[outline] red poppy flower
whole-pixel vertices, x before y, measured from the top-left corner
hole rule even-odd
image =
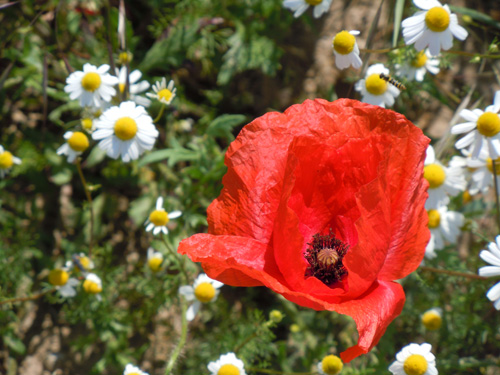
[[[230,146],[225,159],[228,170],[223,179],[224,187],[220,195],[208,208],[208,234],[197,234],[181,242],[179,252],[200,263],[210,277],[232,286],[266,286],[297,304],[318,310],[330,310],[351,316],[355,321],[359,334],[358,344],[341,353],[342,360],[348,361],[368,351],[377,343],[391,321],[401,312],[405,299],[403,288],[393,281],[404,277],[416,269],[423,258],[429,237],[425,207],[427,183],[423,180],[423,163],[429,139],[402,115],[380,107],[345,99],[329,102],[318,99],[292,106],[283,113],[269,113],[248,124]]]

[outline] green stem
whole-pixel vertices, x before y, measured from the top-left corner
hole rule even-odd
[[[173,368],[186,342],[187,334],[187,330],[188,326],[186,314],[187,310],[187,302],[183,297],[181,300],[182,328],[181,326],[181,336],[178,344],[174,350],[167,364],[165,371],[165,375],[170,375]]]
[[[52,288],[47,290],[31,296],[13,298],[0,301],[0,305],[6,304],[9,303],[22,302],[34,300],[38,299],[42,297],[47,294],[54,292],[58,288]]]
[[[162,103],[162,106],[160,111],[156,118],[154,119],[153,123],[157,123],[161,118],[165,110],[166,105]]]
[[[494,178],[495,198],[496,205],[497,223],[500,232],[500,207],[499,194],[497,178],[497,174],[496,163],[495,159],[492,158],[492,170]]]
[[[76,164],[79,175],[85,191],[86,197],[89,203],[90,219],[90,229],[89,248],[89,252],[88,256],[91,257],[93,245],[94,222],[93,203],[89,188],[82,172],[80,158],[76,158]]]
[[[433,267],[425,266],[420,266],[419,269],[423,271],[426,271],[436,273],[446,274],[446,275],[463,277],[473,279],[485,280],[488,278],[474,274],[456,271],[446,270]]]
[[[184,277],[185,278],[185,282],[188,283],[189,281],[189,277],[187,272],[185,268],[185,264],[184,263],[183,258],[180,257],[178,253],[176,253],[172,247],[170,245],[167,240],[166,235],[162,235],[162,239],[169,253],[175,258]]]
[[[317,374],[317,372],[284,372],[275,370],[267,369],[252,368],[248,368],[247,371],[249,372],[264,373],[268,374],[285,375],[310,375]]]

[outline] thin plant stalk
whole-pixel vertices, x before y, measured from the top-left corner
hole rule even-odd
[[[188,325],[186,313],[187,311],[187,301],[183,298],[181,298],[181,313],[182,317],[181,324],[181,335],[179,341],[172,354],[167,364],[165,371],[165,375],[170,375],[173,368],[186,342]]]
[[[34,295],[23,297],[19,297],[3,300],[0,301],[0,305],[11,303],[22,302],[34,300],[38,299],[42,297],[47,294],[54,292],[58,288],[53,288],[49,289]]]
[[[162,102],[162,106],[159,113],[155,119],[154,119],[153,123],[157,123],[161,118],[165,110],[166,104],[165,106]]]
[[[500,205],[499,194],[497,178],[497,174],[496,163],[494,159],[492,157],[492,170],[494,178],[495,198],[496,205],[497,223],[500,232]]]
[[[185,279],[185,282],[188,283],[189,281],[189,277],[186,270],[183,259],[178,255],[170,245],[167,240],[166,235],[162,235],[162,239],[170,254],[174,255],[173,256],[176,260],[183,275]]]
[[[80,158],[76,158],[76,164],[77,168],[82,184],[83,185],[86,197],[89,203],[90,219],[90,226],[89,247],[89,251],[88,256],[91,257],[93,245],[94,223],[93,203],[89,188],[82,171],[81,166]]]
[[[434,267],[425,266],[421,266],[420,265],[419,270],[431,272],[436,273],[445,274],[451,276],[455,276],[467,278],[472,279],[485,280],[488,278],[474,274],[457,271],[448,270],[436,268]]]

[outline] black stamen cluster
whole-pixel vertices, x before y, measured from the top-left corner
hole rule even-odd
[[[336,238],[331,228],[329,234],[325,235],[318,234],[314,235],[312,243],[308,243],[309,247],[306,251],[305,258],[310,265],[306,271],[306,277],[314,276],[330,287],[340,280],[347,274],[347,270],[343,265],[342,260],[348,250],[349,246]],[[318,255],[322,249],[334,249],[337,253],[339,257],[336,263],[325,267],[325,263],[318,260]]]

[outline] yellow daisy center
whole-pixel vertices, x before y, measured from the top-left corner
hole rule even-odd
[[[404,370],[407,375],[423,375],[427,370],[428,364],[425,358],[421,355],[417,354],[413,354],[406,359],[403,366]]]
[[[149,218],[150,222],[151,222],[156,226],[164,226],[169,222],[169,218],[167,212],[163,210],[155,210],[150,214]]]
[[[305,0],[309,5],[316,6],[322,3],[323,0]]]
[[[119,85],[118,85],[120,93],[123,93],[125,90],[126,85],[123,83],[119,83]]]
[[[336,35],[333,41],[333,46],[335,51],[340,54],[345,55],[346,55],[352,52],[354,48],[356,40],[355,39],[354,35],[351,34],[347,31],[343,31],[336,34]]]
[[[382,95],[387,89],[387,83],[385,80],[381,79],[379,74],[377,73],[375,74],[371,74],[368,78],[367,77],[365,82],[366,90],[370,93],[374,95]]]
[[[500,117],[495,113],[489,112],[485,112],[478,118],[477,123],[477,129],[480,134],[486,137],[491,137],[495,135],[500,132]]]
[[[148,265],[150,269],[154,272],[158,272],[160,270],[163,259],[159,257],[154,257],[148,260]]]
[[[86,130],[91,130],[93,125],[93,122],[91,118],[85,118],[81,120],[82,127]]]
[[[428,219],[429,217],[428,223],[428,227],[431,228],[435,228],[439,227],[440,223],[440,215],[438,211],[439,210],[432,209],[430,210],[428,210]]]
[[[493,161],[491,158],[487,158],[487,162],[486,160],[488,170],[493,174],[494,172],[493,165]],[[496,175],[500,175],[500,158],[497,158],[495,161],[495,165]]]
[[[115,123],[114,128],[114,132],[116,136],[121,140],[126,141],[132,139],[136,134],[138,130],[137,124],[135,120],[129,117],[123,117],[118,119]]]
[[[340,373],[343,367],[343,364],[341,360],[338,356],[333,355],[329,355],[325,357],[324,357],[321,363],[321,365],[323,372],[329,375],[335,375]]]
[[[442,7],[434,7],[427,11],[425,18],[425,22],[427,26],[431,31],[436,32],[441,32],[445,31],[448,27],[450,22],[450,17],[448,12]]]
[[[80,257],[79,260],[82,267],[88,270],[90,267],[90,259],[88,257],[84,256],[82,257]]]
[[[86,150],[89,146],[89,141],[87,137],[84,133],[80,132],[74,132],[71,137],[67,140],[67,142],[71,148],[72,149],[77,152],[82,152]]]
[[[99,74],[95,72],[90,72],[85,74],[81,81],[81,85],[84,90],[91,92],[93,92],[99,88],[101,84],[101,78]]]
[[[95,282],[88,279],[86,279],[83,283],[83,289],[84,289],[86,293],[92,294],[96,294],[101,292],[102,291],[102,287],[98,284]]]
[[[118,57],[118,59],[121,65],[125,65],[126,64],[132,60],[132,56],[126,52],[121,52]]]
[[[472,196],[468,190],[467,190],[463,193],[462,200],[464,204],[465,204],[469,203],[472,199]]]
[[[411,63],[412,66],[416,68],[419,68],[424,67],[428,59],[428,58],[424,51],[420,51],[415,57]]]
[[[0,169],[7,169],[12,167],[13,163],[13,154],[8,151],[4,151],[4,152],[0,154]]]
[[[201,302],[206,303],[211,301],[215,297],[216,291],[214,287],[211,283],[207,282],[202,282],[195,288],[194,293],[197,299]]]
[[[431,310],[424,313],[421,319],[423,324],[426,329],[431,330],[436,330],[440,328],[442,323],[442,319],[440,315],[435,311]]]
[[[446,178],[446,174],[443,167],[437,164],[430,164],[424,167],[424,177],[429,183],[429,188],[434,189],[434,188],[438,188],[440,186],[444,183]]]
[[[139,375],[139,373],[135,372],[131,372],[133,373],[129,373],[126,375]]]
[[[62,269],[54,269],[50,271],[48,278],[48,280],[51,285],[58,286],[62,286],[66,284],[69,278],[69,276],[68,272]]]
[[[240,373],[239,369],[236,366],[232,364],[225,364],[223,365],[222,365],[217,373],[217,375],[239,375]]]
[[[164,101],[168,102],[171,98],[173,94],[172,93],[170,90],[165,88],[165,89],[160,90],[157,94],[159,99],[162,101]]]

